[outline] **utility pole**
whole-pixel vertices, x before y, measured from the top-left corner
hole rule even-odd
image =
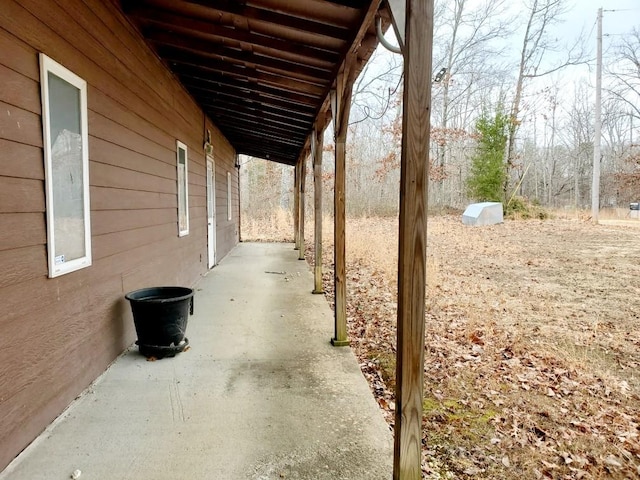
[[[600,173],[601,151],[601,132],[602,120],[601,115],[602,59],[602,29],[603,9],[599,7],[597,19],[597,54],[596,77],[595,119],[594,148],[592,190],[592,221],[597,224],[599,220],[600,194]]]

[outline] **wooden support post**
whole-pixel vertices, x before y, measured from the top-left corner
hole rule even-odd
[[[306,174],[306,151],[299,161],[300,165],[299,171],[300,175],[300,183],[299,206],[300,210],[299,215],[299,255],[298,260],[305,260],[305,196]]]
[[[349,345],[347,334],[346,305],[346,244],[345,240],[346,232],[345,197],[345,181],[346,177],[345,166],[345,140],[336,136],[335,151],[335,176],[334,199],[334,268],[335,300],[334,315],[335,323],[334,336],[331,341],[334,346],[345,346]]]
[[[404,57],[403,133],[401,153],[400,211],[399,226],[398,305],[396,386],[396,402],[393,480],[418,480],[422,479],[421,466],[423,381],[424,365],[425,333],[426,244],[427,224],[427,200],[431,98],[431,88],[434,0],[407,0]]]
[[[324,132],[321,126],[316,125],[312,134],[312,149],[314,182],[314,241],[314,288],[312,293],[317,294],[323,294],[322,269],[322,225],[323,217],[322,196],[323,192],[322,177],[322,167],[323,145]]]
[[[293,211],[294,233],[294,249],[297,250],[299,249],[299,191],[300,190],[299,185],[300,176],[299,171],[299,163],[296,163],[294,173],[294,206]]]
[[[242,223],[241,204],[241,185],[240,176],[241,176],[240,172],[241,168],[239,155],[237,153],[235,156],[235,163],[237,175],[237,179],[238,197],[239,201],[238,206],[238,220],[237,224],[238,232],[238,242],[242,242],[242,232],[241,227]]]
[[[354,56],[345,61],[345,66],[342,72],[337,77],[335,94],[332,91],[332,112],[334,116],[335,156],[334,218],[334,271],[335,293],[335,332],[331,342],[335,346],[349,346],[347,331],[346,306],[346,255],[345,238],[346,222],[345,199],[346,171],[345,159],[346,155],[346,142],[353,84],[355,79]]]

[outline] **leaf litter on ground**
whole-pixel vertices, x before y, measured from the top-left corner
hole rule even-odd
[[[429,479],[454,478],[521,479],[617,479],[640,478],[640,387],[638,383],[640,360],[640,291],[635,285],[640,273],[640,250],[636,247],[638,227],[605,227],[574,220],[513,221],[491,227],[471,228],[463,226],[457,217],[445,216],[428,219],[425,364],[423,432],[423,477]],[[348,220],[347,225],[347,309],[349,336],[363,372],[391,428],[395,413],[396,296],[398,220],[382,218]],[[325,296],[333,307],[333,254],[331,242],[325,242],[323,256]],[[307,260],[313,265],[312,240],[307,239]]]

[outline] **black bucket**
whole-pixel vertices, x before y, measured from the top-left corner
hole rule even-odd
[[[131,305],[138,341],[136,342],[142,355],[159,358],[173,356],[183,351],[188,344],[188,340],[185,335],[189,313],[193,315],[193,300],[194,292],[191,288],[171,286],[167,287],[154,287],[137,290],[126,294],[125,297]]]

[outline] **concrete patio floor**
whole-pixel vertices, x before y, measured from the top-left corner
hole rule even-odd
[[[224,480],[247,479],[332,479],[365,480],[391,478],[393,445],[390,432],[350,349],[330,346],[334,319],[323,295],[312,295],[313,279],[306,262],[299,261],[291,244],[243,244],[238,245],[221,263],[196,285],[195,314],[190,318],[187,333],[192,348],[174,357],[151,362],[140,355],[135,347],[130,349],[49,428],[0,475],[0,480],[69,479],[74,470],[81,470],[80,479],[155,479]]]

